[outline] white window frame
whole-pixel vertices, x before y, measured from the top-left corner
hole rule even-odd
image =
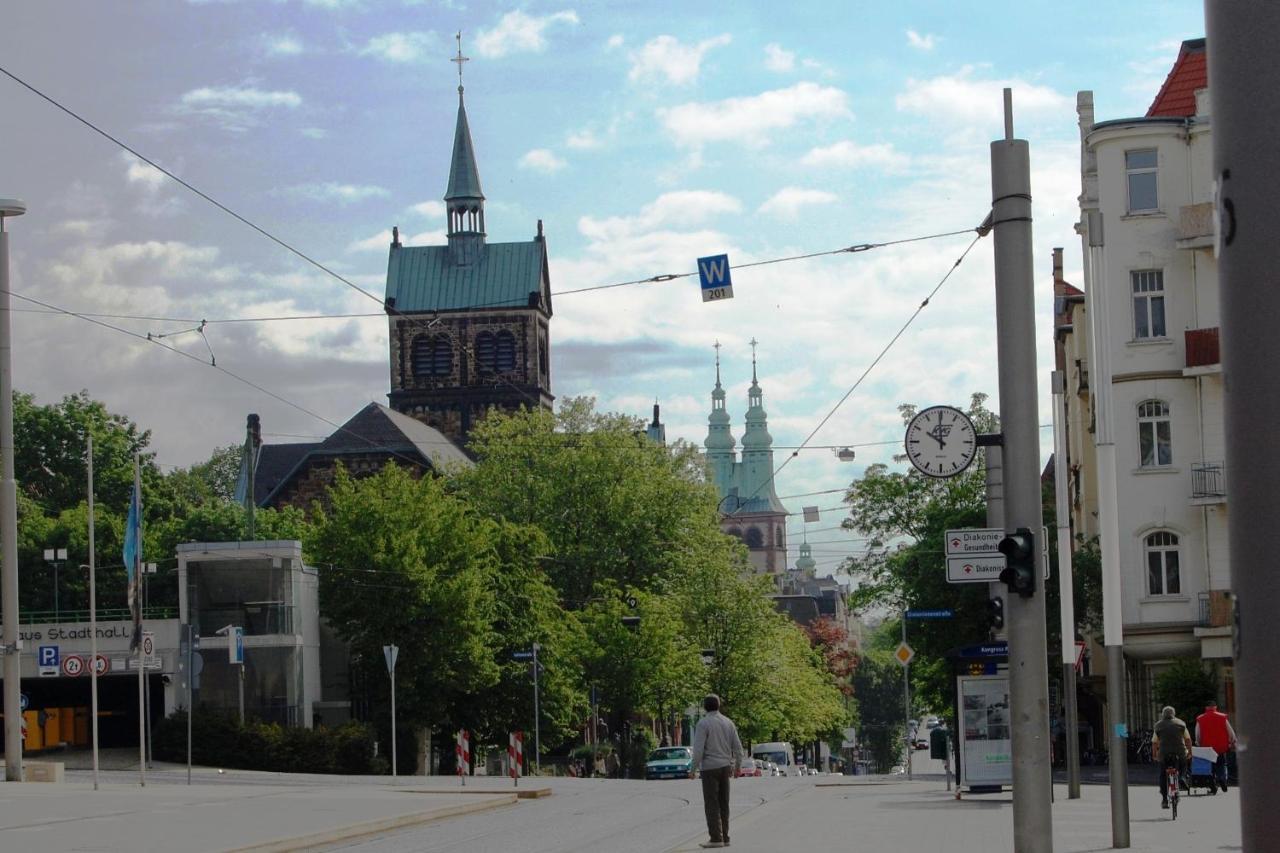
[[[1153,148],[1125,150],[1126,197],[1127,213],[1147,213],[1159,211],[1158,164],[1158,150]],[[1135,207],[1132,196],[1132,188],[1133,178],[1150,174],[1154,177],[1155,183],[1155,195],[1154,204],[1150,207]],[[1152,155],[1155,161],[1155,165],[1145,166],[1130,166],[1130,155],[1148,154]]]
[[[1130,292],[1133,315],[1133,340],[1138,341],[1167,339],[1168,326],[1168,302],[1163,279],[1163,269],[1130,270],[1131,294]],[[1159,304],[1160,327],[1157,334],[1156,323],[1156,314],[1154,307]],[[1139,323],[1140,318],[1145,326],[1145,335]]]
[[[1149,596],[1176,596],[1183,595],[1181,579],[1180,538],[1175,532],[1168,530],[1155,530],[1143,536],[1143,563],[1147,578],[1147,591]],[[1155,588],[1152,561],[1153,556],[1159,563],[1158,573],[1159,589]]]
[[[1173,465],[1171,417],[1171,410],[1167,401],[1159,399],[1148,399],[1139,403],[1137,409],[1139,466],[1144,469],[1167,468]],[[1153,457],[1148,461],[1143,452],[1143,438],[1149,433]],[[1166,459],[1162,461],[1160,451],[1163,425],[1163,443],[1166,449]]]

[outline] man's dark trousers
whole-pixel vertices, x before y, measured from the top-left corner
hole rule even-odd
[[[701,778],[704,806],[710,840],[729,842],[729,797],[730,781],[733,775],[733,767],[731,766],[701,771]]]

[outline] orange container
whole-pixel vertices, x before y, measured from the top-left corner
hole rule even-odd
[[[75,742],[75,709],[72,707],[63,707],[59,709],[59,741],[72,746]]]
[[[86,707],[78,707],[74,709],[74,738],[73,743],[79,747],[90,747],[90,708]]]
[[[36,751],[44,748],[44,734],[38,724],[38,712],[34,710],[28,710],[23,713],[27,734],[24,743],[24,750],[29,751]]]
[[[44,748],[48,749],[57,746],[61,741],[61,709],[55,708],[45,708],[44,712],[46,716],[44,730]]]

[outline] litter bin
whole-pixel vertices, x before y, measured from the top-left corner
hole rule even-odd
[[[949,732],[945,727],[939,726],[933,729],[930,733],[930,759],[946,760],[948,757],[948,750]]]

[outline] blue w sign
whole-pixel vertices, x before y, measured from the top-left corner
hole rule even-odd
[[[699,258],[697,262],[703,302],[733,298],[733,293],[730,266],[727,254]]]

